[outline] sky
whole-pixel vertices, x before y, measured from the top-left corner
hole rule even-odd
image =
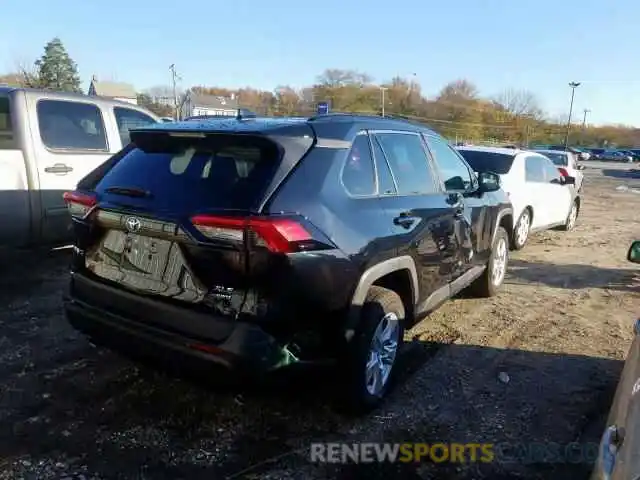
[[[279,85],[308,86],[327,68],[354,69],[371,75],[378,83],[397,76],[416,78],[426,96],[434,96],[448,82],[462,77],[474,83],[483,96],[494,96],[508,88],[532,91],[550,117],[568,115],[571,92],[568,82],[581,82],[575,93],[573,118],[581,122],[584,109],[589,109],[588,124],[623,123],[640,127],[640,65],[638,61],[640,5],[639,0],[403,0],[385,1],[327,0],[314,2],[307,0],[193,0],[189,2],[137,0],[82,1],[78,0],[31,0],[27,9],[21,0],[0,0],[0,74],[16,70],[16,64],[31,63],[42,54],[45,43],[58,35],[77,64],[86,88],[93,74],[99,78],[132,83],[138,91],[172,82],[168,66],[175,63],[182,88],[199,85],[233,88],[248,86],[271,90]]]

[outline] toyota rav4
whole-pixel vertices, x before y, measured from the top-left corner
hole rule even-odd
[[[496,175],[484,172],[477,177],[459,154],[441,137],[423,125],[386,117],[329,114],[310,118],[255,118],[165,123],[131,132],[131,144],[81,181],[75,191],[64,194],[76,234],[69,292],[64,304],[69,322],[99,345],[209,370],[213,363],[248,372],[265,372],[296,364],[332,361],[341,367],[348,403],[365,409],[375,406],[389,389],[406,329],[467,286],[484,297],[494,295],[505,277],[512,210]]]

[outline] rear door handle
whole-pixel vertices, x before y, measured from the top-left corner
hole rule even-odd
[[[45,167],[44,171],[47,173],[60,174],[66,174],[74,170],[73,169],[73,168],[65,164],[61,163],[57,163],[51,166]]]
[[[395,225],[398,225],[403,227],[407,229],[409,228],[416,222],[417,218],[405,213],[401,213],[399,216],[394,218],[393,221]]]

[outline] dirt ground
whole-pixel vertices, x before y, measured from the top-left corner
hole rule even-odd
[[[465,442],[505,444],[522,449],[535,442],[578,443],[587,449],[597,444],[632,334],[631,327],[640,310],[640,277],[638,268],[624,261],[630,240],[640,237],[640,181],[624,172],[629,167],[590,163],[587,169],[580,222],[574,232],[551,231],[535,235],[525,249],[512,256],[509,276],[501,294],[490,300],[463,298],[453,300],[408,332],[401,383],[381,409],[360,419],[343,416],[334,409],[334,384],[330,372],[308,372],[253,388],[220,380],[221,387],[184,380],[159,373],[92,346],[68,326],[61,311],[61,295],[66,285],[67,252],[3,254],[0,287],[0,479],[165,479],[270,478],[274,479],[421,478],[586,478],[592,468],[588,457],[571,463],[508,458],[488,464],[380,464],[322,465],[309,462],[310,442]]]

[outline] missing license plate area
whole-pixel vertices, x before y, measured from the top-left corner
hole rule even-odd
[[[86,267],[100,277],[120,284],[133,290],[169,297],[190,302],[201,302],[206,294],[206,289],[198,283],[188,267],[178,244],[168,240],[114,230],[109,230],[95,249],[86,256]]]

